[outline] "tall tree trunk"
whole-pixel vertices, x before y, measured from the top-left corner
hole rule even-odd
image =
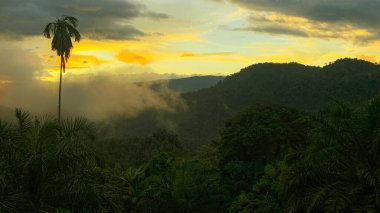
[[[64,68],[64,59],[62,54],[61,56],[60,72],[59,90],[59,94],[58,107],[58,122],[60,122],[61,114],[61,96],[62,80],[62,71]]]

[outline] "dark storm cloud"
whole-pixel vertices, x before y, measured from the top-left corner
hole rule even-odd
[[[246,7],[253,9],[271,11],[280,12],[288,15],[299,16],[318,21],[335,22],[341,21],[346,22],[362,23],[368,25],[379,25],[376,19],[380,18],[380,13],[378,12],[380,8],[380,0],[248,0],[230,0]]]
[[[68,15],[77,17],[80,21],[80,29],[83,34],[88,35],[93,38],[105,39],[131,39],[145,34],[130,24],[130,20],[139,17],[145,17],[155,19],[169,18],[166,14],[158,13],[150,10],[144,5],[132,0],[40,0],[0,0],[0,33],[9,37],[17,37],[21,35],[25,36],[41,34],[44,25],[62,15]]]
[[[263,11],[274,12],[289,16],[302,17],[314,22],[321,22],[337,26],[342,25],[349,25],[353,27],[365,29],[374,35],[360,39],[376,39],[380,38],[380,22],[378,21],[380,18],[380,0],[225,0],[238,4],[243,7],[255,11]],[[273,27],[268,27],[269,32],[274,30]],[[258,30],[263,30],[263,28],[258,28]]]
[[[98,28],[90,29],[86,31],[86,36],[91,39],[100,40],[102,39],[119,40],[127,39],[132,40],[139,36],[147,35],[145,33],[129,25],[123,25],[125,26],[120,26],[114,27],[116,26],[110,27],[106,26],[102,28]]]

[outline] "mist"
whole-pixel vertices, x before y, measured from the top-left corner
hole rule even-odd
[[[135,74],[107,75],[107,70],[103,70],[104,74],[74,75],[67,71],[63,76],[62,99],[62,113],[63,117],[70,116],[85,116],[92,120],[101,120],[106,119],[112,116],[123,116],[128,118],[136,116],[141,112],[148,109],[154,109],[167,112],[172,112],[180,108],[186,107],[184,102],[181,98],[179,93],[171,90],[163,83],[159,90],[152,90],[148,84],[137,84],[132,81],[143,81],[146,74],[147,80],[158,79],[160,74],[144,73],[138,74],[139,78],[137,79]],[[0,55],[0,108],[0,116],[5,117],[16,108],[21,108],[30,112],[34,115],[43,115],[45,114],[56,115],[57,111],[58,97],[58,82],[41,81],[38,77],[42,74],[47,75],[52,75],[48,73],[43,73],[43,60],[28,50],[25,50],[16,45],[9,44],[2,44],[3,51]]]

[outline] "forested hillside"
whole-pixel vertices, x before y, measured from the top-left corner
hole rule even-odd
[[[141,135],[147,132],[152,132],[159,127],[170,129],[178,133],[180,137],[195,146],[209,140],[217,135],[225,120],[256,103],[273,104],[279,104],[295,108],[304,111],[316,111],[331,104],[335,100],[344,100],[357,106],[365,102],[376,95],[380,90],[380,66],[367,61],[355,59],[341,59],[322,67],[307,66],[295,63],[283,64],[270,63],[256,64],[245,68],[221,81],[217,85],[194,92],[182,94],[187,106],[186,110],[181,109],[173,113],[165,113],[152,110],[145,111],[138,117],[131,119],[117,119],[115,128],[126,134],[135,135]]]

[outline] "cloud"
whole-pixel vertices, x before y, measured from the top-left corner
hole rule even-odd
[[[196,56],[196,54],[191,52],[185,52],[187,53],[183,53],[182,52],[181,57],[192,57]]]
[[[118,60],[119,60],[126,63],[133,64],[147,65],[153,61],[152,56],[152,55],[147,53],[145,54],[139,54],[128,51],[121,51],[117,56]]]
[[[202,53],[186,52],[185,52],[181,54],[181,57],[188,57],[205,56],[227,56],[235,54],[236,53],[230,52],[218,52]]]
[[[43,68],[42,67],[42,59],[28,51],[21,50],[19,45],[11,43],[3,42],[0,46],[1,50],[0,55],[0,80],[5,84],[13,82],[26,83],[32,82],[35,76],[42,72]]]
[[[110,61],[98,58],[98,57],[90,55],[86,55],[73,54],[70,58],[70,63],[66,63],[68,68],[73,67],[83,68],[91,66],[103,64],[107,64],[111,63]],[[59,62],[57,61],[56,65],[59,66]],[[56,58],[57,60],[57,57]]]
[[[379,24],[376,20],[380,17],[378,11],[380,8],[380,1],[376,0],[335,0],[333,1],[319,0],[250,0],[228,0],[250,9],[261,11],[266,11],[279,12],[290,16],[303,17],[316,21],[329,22],[342,22],[356,24],[364,24],[368,26],[379,26]]]
[[[184,102],[181,98],[179,93],[170,90],[166,87],[161,87],[160,90],[152,90],[148,85],[144,85],[123,81],[128,76],[123,76],[124,78],[117,79],[118,76],[94,76],[83,82],[72,82],[64,78],[62,94],[62,114],[65,116],[85,116],[93,120],[102,120],[114,116],[133,117],[146,110],[152,109],[164,112],[172,112],[186,107]],[[56,115],[57,106],[57,82],[39,82],[35,84],[22,84],[14,83],[4,90],[5,94],[2,98],[1,105],[9,108],[20,107],[29,110],[34,114],[47,114]]]
[[[177,77],[169,74],[162,75],[149,72],[145,73],[136,73],[129,74],[129,70],[124,67],[124,73],[118,70],[119,74],[104,72],[101,74],[86,74],[78,75],[68,71],[63,77],[62,106],[62,113],[66,116],[73,116],[75,115],[86,116],[92,119],[105,119],[111,116],[120,116],[131,117],[136,116],[145,110],[150,109],[159,110],[165,112],[172,112],[186,106],[178,93],[163,87],[159,90],[153,90],[147,85],[136,84],[132,81],[140,81],[161,79],[172,77]],[[3,50],[0,54],[0,117],[3,112],[16,107],[21,107],[32,112],[34,114],[56,114],[57,104],[58,83],[49,81],[40,81],[38,76],[47,76],[42,66],[43,59],[35,56],[30,52],[21,48],[21,44],[16,43],[12,44],[5,42],[0,44],[0,48]],[[77,56],[78,61],[85,60],[98,60],[88,56]],[[131,70],[137,70],[132,67]]]
[[[251,31],[263,33],[271,35],[284,35],[300,37],[314,37],[328,39],[333,39],[338,38],[360,42],[367,40],[369,36],[373,35],[365,29],[356,28],[350,25],[346,24],[340,24],[340,25],[329,23],[318,22],[307,19],[306,18],[289,16],[277,13],[278,12],[259,12],[253,11],[249,17],[249,21],[251,26],[238,28],[232,28],[233,31]]]
[[[63,97],[64,115],[83,115],[95,119],[105,119],[114,116],[134,117],[145,110],[153,109],[165,112],[173,112],[180,108],[185,108],[185,104],[178,93],[168,89],[167,87],[163,87],[156,91],[152,90],[148,85],[144,85],[132,83],[128,83],[118,76],[95,76],[86,82],[70,83],[64,85]],[[125,77],[129,76],[121,76]]]
[[[83,0],[79,1],[73,0],[59,0],[55,1],[47,0],[36,0],[32,1],[16,0],[2,0],[0,3],[0,33],[9,37],[16,37],[34,35],[38,35],[42,32],[44,25],[54,20],[61,15],[68,15],[77,17],[79,20],[79,29],[84,35],[94,39],[111,39],[116,40],[129,39],[133,39],[146,34],[131,25],[130,21],[135,18],[140,17],[144,17],[154,19],[161,19],[168,18],[168,15],[151,11],[144,5],[135,1],[129,0]]]
[[[0,65],[1,63],[0,72],[0,103],[1,107],[8,106],[16,107],[21,106],[31,106],[37,103],[42,111],[47,106],[45,101],[49,98],[51,90],[44,90],[46,86],[37,81],[36,77],[44,74],[42,63],[43,62],[42,58],[37,57],[29,51],[23,50],[19,45],[12,43],[4,42],[0,44],[0,49],[2,49],[0,56]]]
[[[112,26],[105,26],[101,28],[98,28],[94,27],[84,31],[84,32],[88,38],[96,40],[110,39],[111,40],[133,40],[139,37],[144,36],[147,34],[143,32],[130,25],[123,25],[115,24]]]
[[[252,26],[247,27],[246,30],[276,34],[282,34],[298,36],[307,36],[327,38],[331,37],[342,38],[338,33],[343,33],[348,29],[352,32],[362,31],[364,35],[359,35],[351,36],[355,39],[361,41],[368,41],[380,39],[380,22],[377,21],[380,19],[380,0],[336,0],[332,1],[320,0],[247,0],[225,0],[237,4],[253,12],[253,15],[250,20]],[[283,17],[289,17],[288,22],[282,22],[279,20],[273,20],[264,19],[265,25],[254,17],[259,12],[265,12],[271,14],[277,14]],[[297,18],[302,18],[306,20],[308,27],[305,31],[305,26],[293,21]],[[342,37],[346,38],[347,36]]]
[[[250,31],[266,33],[272,35],[288,35],[304,37],[308,37],[308,33],[302,30],[298,29],[293,29],[290,27],[283,26],[279,25],[265,25],[263,26],[249,27],[239,28],[235,28],[232,30],[239,31]]]
[[[113,62],[110,60],[106,60],[98,57],[98,56],[82,54],[72,54],[69,59],[66,63],[66,71],[70,72],[73,69],[89,68],[94,66],[107,65],[111,64]],[[47,66],[48,68],[48,72],[43,73],[48,75],[46,76],[35,76],[40,79],[42,78],[40,77],[49,77],[49,73],[52,72],[59,72],[60,70],[60,58],[53,53],[48,55],[44,55],[44,60],[45,70]]]
[[[361,54],[363,55],[359,55],[355,58],[367,61],[374,63],[377,63],[377,57],[374,55],[367,55]]]

